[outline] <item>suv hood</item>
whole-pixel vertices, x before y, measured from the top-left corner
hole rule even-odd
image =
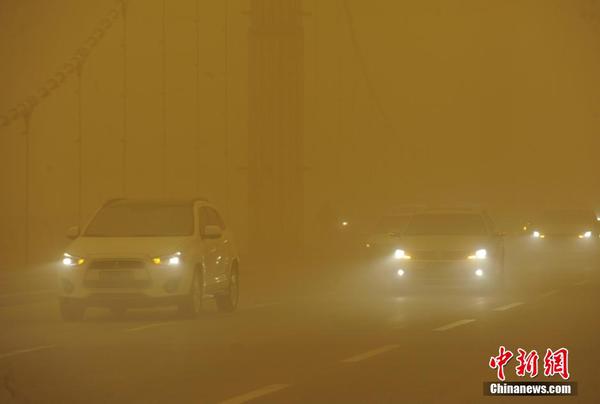
[[[121,258],[145,256],[150,257],[161,256],[170,254],[184,250],[192,241],[192,237],[79,237],[70,244],[66,250],[67,253],[86,258],[102,257]]]

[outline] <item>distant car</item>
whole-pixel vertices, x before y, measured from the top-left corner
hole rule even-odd
[[[494,231],[492,220],[485,212],[478,210],[429,210],[412,215],[405,228],[396,238],[395,247],[388,250],[385,262],[390,277],[394,278],[396,284],[405,287],[422,284],[436,284],[483,287],[490,288],[500,286],[503,280],[504,266],[504,241],[502,235]]]
[[[528,253],[528,257],[546,266],[559,265],[566,263],[573,263],[592,266],[598,262],[600,250],[600,232],[596,215],[593,211],[581,210],[550,210],[541,213],[535,219],[523,226],[523,234],[525,241],[523,246]]]
[[[82,320],[87,307],[106,307],[117,313],[125,312],[126,308],[175,305],[184,315],[193,316],[200,311],[205,296],[213,296],[220,311],[233,311],[237,308],[239,292],[239,260],[232,236],[215,207],[202,199],[169,200],[119,199],[111,201],[102,206],[82,231],[77,227],[69,228],[69,237],[74,239],[64,254],[59,275],[59,297],[60,311],[64,320]]]

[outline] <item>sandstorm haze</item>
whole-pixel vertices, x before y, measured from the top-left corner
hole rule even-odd
[[[510,397],[523,394],[550,395],[543,403],[600,403],[598,378],[600,319],[600,0],[0,0],[0,403],[345,403],[477,403],[494,394],[539,403],[538,397]]]
[[[298,147],[293,177],[291,209],[298,211],[301,243],[311,248],[318,244],[319,216],[326,207],[340,217],[361,218],[378,216],[377,209],[414,204],[484,205],[493,210],[529,211],[538,206],[580,206],[596,208],[600,199],[597,161],[600,95],[600,5],[594,1],[354,1],[305,1],[298,4],[305,13],[292,24],[302,36],[292,50],[298,74],[282,78],[281,92],[269,93],[258,85],[258,97],[298,97],[280,110],[284,126],[268,126],[269,110],[260,112],[261,99],[253,98],[252,58],[270,57],[251,53],[251,1],[173,1],[128,1],[126,31],[120,13],[83,62],[80,79],[75,72],[32,110],[27,135],[24,118],[14,119],[0,129],[2,187],[0,239],[1,252],[21,252],[10,259],[22,263],[27,253],[32,262],[53,260],[65,245],[64,232],[69,225],[85,222],[104,200],[120,196],[204,196],[220,206],[236,233],[242,251],[248,251],[256,211],[252,191],[255,137],[248,123],[257,115],[255,134],[266,126],[264,139],[295,137]],[[113,8],[120,12],[120,3],[109,1],[82,2],[58,0],[52,2],[3,0],[0,5],[2,114],[26,100],[72,57]],[[277,195],[278,189],[268,189],[261,198]],[[29,163],[26,159],[26,138],[29,142]],[[271,155],[278,155],[277,146],[271,146]],[[82,136],[80,165],[78,137]]]

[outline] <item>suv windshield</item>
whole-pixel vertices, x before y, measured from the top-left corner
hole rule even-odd
[[[472,214],[417,214],[411,219],[407,227],[405,234],[410,236],[429,235],[452,235],[475,236],[480,236],[487,235],[487,231],[483,220],[480,215]]]
[[[146,237],[169,236],[185,236],[193,234],[193,211],[190,203],[171,203],[127,202],[107,206],[101,209],[94,218],[86,230],[84,236],[95,237]]]

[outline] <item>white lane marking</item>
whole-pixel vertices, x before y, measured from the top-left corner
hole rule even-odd
[[[524,304],[523,302],[516,302],[505,305],[497,307],[492,310],[496,311],[504,311],[520,306]]]
[[[580,286],[584,285],[588,283],[588,280],[583,280],[573,283],[574,286]]]
[[[44,289],[46,290],[31,291],[23,292],[19,292],[4,294],[0,294],[0,298],[5,298],[21,296],[44,294],[56,293],[56,290],[52,289]]]
[[[165,322],[163,323],[154,323],[136,327],[130,328],[123,330],[126,332],[132,332],[139,331],[147,329],[165,325],[169,324],[171,323]]]
[[[44,345],[46,346],[41,346],[30,348],[17,350],[9,352],[2,354],[0,354],[0,359],[2,359],[13,356],[25,353],[27,353],[41,350],[48,349],[56,347],[56,345]]]
[[[555,294],[559,292],[556,290],[552,290],[545,292],[540,296],[544,297],[547,297]]]
[[[388,345],[375,349],[366,352],[343,360],[340,362],[347,363],[352,363],[362,361],[395,349],[399,347],[399,345]]]
[[[475,319],[465,319],[457,321],[456,321],[452,323],[439,327],[433,330],[434,331],[444,331],[448,330],[476,321]]]
[[[281,390],[286,388],[290,386],[289,384],[273,384],[249,392],[238,396],[236,396],[221,402],[220,404],[240,404],[245,403],[249,401]]]

